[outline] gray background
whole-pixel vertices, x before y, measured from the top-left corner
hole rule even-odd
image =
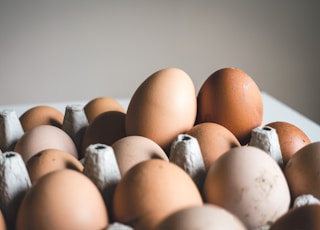
[[[320,100],[318,89],[320,85],[320,25],[319,1],[274,1],[250,1],[246,0],[196,1],[124,1],[68,0],[62,1],[0,0],[0,105],[13,104],[89,100],[97,96],[107,96],[117,98],[130,97],[141,82],[153,72],[166,67],[178,67],[188,72],[195,84],[197,90],[210,74],[222,67],[237,67],[248,73],[262,90],[275,97],[320,124],[320,114],[319,110]]]

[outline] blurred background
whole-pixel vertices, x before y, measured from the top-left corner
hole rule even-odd
[[[14,104],[89,100],[98,96],[106,96],[116,98],[129,98],[142,81],[154,72],[165,67],[179,67],[186,71],[194,81],[197,91],[208,76],[218,69],[225,67],[237,67],[248,73],[261,89],[316,122],[320,124],[320,94],[318,89],[320,85],[320,1],[272,0],[268,1],[230,0],[184,0],[168,1],[134,0],[130,1],[64,0],[49,1],[41,0],[0,0],[0,105]]]

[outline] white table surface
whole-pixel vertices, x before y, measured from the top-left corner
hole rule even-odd
[[[265,92],[261,92],[264,104],[264,122],[267,123],[275,121],[286,121],[291,123],[295,125],[301,129],[305,132],[312,142],[320,141],[320,125],[314,122],[298,112],[283,103]],[[0,105],[0,110],[8,109],[15,110],[18,116],[30,108],[40,104],[26,104],[22,105],[6,105],[4,106]],[[46,103],[41,103],[52,106],[58,109],[64,113],[66,105],[70,105],[77,104],[84,105],[89,101],[67,101],[69,102]],[[116,100],[125,108],[127,108],[129,102],[129,98],[121,98]]]

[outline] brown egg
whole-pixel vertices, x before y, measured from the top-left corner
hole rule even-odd
[[[242,230],[246,230],[246,228],[242,222],[235,216],[226,210],[218,206],[209,204],[205,204],[201,206],[196,206],[185,208],[174,213],[170,215],[166,218],[157,226],[155,230],[194,230],[223,229]]]
[[[144,136],[154,141],[168,153],[172,142],[178,134],[188,131],[194,125],[196,114],[196,91],[192,80],[189,75],[182,70],[177,68],[166,68],[154,73],[145,80],[137,89],[130,100],[127,112],[126,121],[126,131],[127,135],[137,135]]]
[[[272,157],[262,150],[258,148],[250,146],[243,146],[233,148],[224,154],[211,165],[207,174],[204,184],[204,195],[206,202],[220,206],[234,214],[245,224],[248,229],[254,229],[263,225],[270,221],[274,221],[288,211],[290,203],[290,192],[286,180],[280,167]]]
[[[83,174],[74,170],[66,169],[62,169],[47,174],[39,179],[27,192],[22,201],[18,213],[16,230],[31,230],[38,229],[57,230],[55,229],[64,230],[75,229],[79,230],[96,229],[105,229],[108,225],[108,213],[103,200],[101,193],[92,181]]]
[[[171,214],[181,209],[189,207],[203,204],[201,196],[195,184],[189,175],[178,166],[170,162],[158,159],[151,159],[139,163],[134,166],[122,177],[115,190],[113,204],[113,213],[115,221],[127,224],[133,226],[135,230],[144,229],[152,229],[166,217]]]
[[[320,205],[316,204],[311,204],[313,205],[307,205],[296,208],[291,210],[275,221],[271,226],[269,230],[291,230],[295,229],[312,230],[320,229]]]
[[[88,102],[84,107],[84,110],[87,117],[89,123],[90,123],[100,114],[104,112],[111,111],[116,111],[124,113],[126,112],[125,108],[116,100],[112,98],[108,97],[96,97]]]
[[[7,225],[3,215],[2,211],[0,211],[0,230],[6,230],[7,229]]]
[[[275,129],[278,135],[279,142],[283,160],[284,164],[285,165],[292,156],[300,149],[311,142],[307,135],[298,127],[295,125],[288,122],[280,121],[275,121],[277,122],[272,122],[267,124],[267,126],[269,126]]]
[[[14,151],[20,154],[25,162],[31,158],[34,155],[38,153],[43,150],[52,148],[61,150],[65,151],[69,153],[75,157],[78,158],[77,150],[75,145],[71,138],[61,129],[54,126],[48,125],[39,125],[24,133],[22,137],[18,141],[15,146]]]
[[[303,147],[294,154],[289,160],[286,165],[284,169],[284,173],[286,177],[291,193],[293,199],[300,195],[307,194],[311,194],[319,199],[320,199],[320,166],[320,142],[315,142],[307,145]]]
[[[259,88],[250,76],[246,73],[238,69],[232,68],[223,68],[215,72],[206,79],[202,85],[198,93],[197,103],[198,103],[197,123],[210,122],[214,122],[222,125],[228,129],[238,138],[239,142],[243,145],[247,144],[250,140],[251,130],[261,124],[263,120],[263,103],[261,94]]]
[[[64,169],[69,168],[67,169],[72,169],[76,170],[80,172],[83,170],[83,166],[79,160],[70,154],[64,151],[56,149],[46,149],[36,154],[27,161],[26,165],[31,182],[34,183],[36,180],[50,172],[57,170]]]
[[[198,141],[206,168],[207,170],[214,161],[224,153],[234,147],[239,147],[240,144],[236,137],[228,129],[223,126],[216,123],[209,122],[205,122],[195,126],[186,133],[196,138]]]
[[[25,132],[33,128],[34,127],[41,125],[52,125],[61,128],[62,126],[64,115],[62,112],[55,108],[50,106],[44,105],[40,105],[31,108],[23,113],[19,118],[22,126]]]
[[[162,148],[156,143],[150,139],[142,136],[128,136],[122,138],[115,142],[112,146],[113,147],[118,164],[120,172],[122,176],[133,166],[138,163],[145,160],[154,159],[161,159],[169,161],[168,157]]]
[[[83,136],[82,145],[82,151],[81,155],[84,156],[85,151],[88,146],[92,144],[96,144],[99,143],[108,145],[112,145],[116,141],[126,136],[125,131],[125,118],[126,114],[122,112],[116,111],[107,111],[109,112],[104,112],[96,117],[88,126],[85,131]]]

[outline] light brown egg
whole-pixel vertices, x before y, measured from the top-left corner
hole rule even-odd
[[[75,145],[71,138],[61,129],[54,126],[48,125],[39,125],[24,133],[22,137],[18,141],[15,146],[14,151],[20,154],[25,162],[31,158],[34,155],[38,153],[43,150],[52,148],[61,150],[65,151],[69,153],[78,159],[78,153]]]
[[[283,160],[284,166],[292,156],[300,149],[311,142],[307,135],[298,127],[295,125],[291,123],[283,121],[277,121],[269,123],[266,125],[275,129],[278,135],[279,142]]]
[[[127,111],[125,109],[116,99],[108,97],[96,97],[88,102],[84,107],[84,110],[87,117],[89,123],[90,123],[100,114],[104,112],[111,111],[116,111],[124,113]]]
[[[35,106],[29,109],[22,114],[19,119],[20,119],[21,124],[25,132],[33,128],[34,127],[41,125],[52,125],[61,128],[62,126],[64,115],[62,112],[55,108],[51,106],[43,105],[38,105],[40,106]]]
[[[188,74],[182,70],[177,68],[166,68],[156,72],[147,78],[137,89],[134,93],[129,103],[126,119],[126,131],[127,135],[137,135],[144,136],[154,141],[168,153],[172,142],[178,134],[188,131],[194,125],[196,114],[196,94],[195,87],[192,80]]]
[[[82,172],[83,166],[77,158],[66,152],[61,150],[55,149],[46,149],[32,156],[26,163],[26,165],[31,182],[34,183],[36,180],[50,172],[57,170],[69,168],[67,169],[73,169]]]
[[[96,229],[105,229],[109,224],[108,214],[101,193],[92,181],[83,174],[77,171],[69,169],[62,169],[47,174],[39,179],[27,192],[22,201],[18,213],[16,230],[32,230],[37,229],[58,230],[66,230],[75,229],[79,230]]]
[[[243,146],[233,148],[224,154],[211,165],[207,174],[204,184],[204,193],[205,201],[222,207],[234,214],[245,224],[248,229],[254,229],[263,225],[270,221],[274,221],[288,211],[290,203],[290,192],[286,180],[280,167],[272,157],[262,150],[258,148],[250,146]]]
[[[122,112],[116,111],[107,111],[99,115],[89,124],[84,133],[82,141],[82,149],[81,156],[84,156],[86,149],[89,145],[99,143],[108,145],[112,145],[116,141],[126,136],[125,129],[125,118],[126,114]]]
[[[289,211],[281,217],[274,222],[271,226],[269,230],[291,230],[295,229],[312,230],[320,229],[320,205],[316,204],[310,204],[312,205],[307,205],[296,208]]]
[[[284,173],[286,177],[291,193],[293,199],[300,195],[307,194],[311,194],[319,199],[320,199],[320,166],[320,142],[313,142],[303,147],[294,154],[290,159],[286,165],[284,169]]]
[[[209,122],[205,122],[195,126],[186,133],[190,135],[197,139],[200,147],[202,156],[207,170],[214,161],[224,153],[234,147],[239,147],[240,144],[236,137],[228,129],[223,126],[216,123]]]
[[[112,144],[118,164],[120,172],[122,176],[133,166],[138,163],[145,160],[154,159],[161,159],[169,161],[168,157],[162,148],[156,143],[150,139],[142,136],[128,136],[120,139],[113,144]]]
[[[3,215],[2,211],[0,211],[0,230],[7,230],[7,225]]]
[[[135,230],[144,229],[152,229],[166,217],[171,214],[181,209],[189,207],[203,204],[201,196],[195,184],[189,175],[178,166],[170,162],[159,159],[151,159],[139,163],[135,165],[122,177],[115,190],[113,204],[113,213],[115,221],[127,224],[133,226]]]
[[[244,145],[248,143],[250,139],[251,131],[254,127],[260,126],[263,120],[263,103],[261,94],[259,88],[250,76],[241,70],[233,68],[223,68],[215,72],[206,79],[199,90],[197,100],[198,106],[197,123],[210,122],[214,122],[222,125],[231,131],[238,139],[241,144]]]
[[[174,213],[170,215],[166,218],[157,226],[155,230],[194,230],[223,229],[242,230],[246,230],[246,228],[242,222],[235,216],[226,210],[218,206],[209,204],[205,204],[201,206],[196,206],[185,208]]]

